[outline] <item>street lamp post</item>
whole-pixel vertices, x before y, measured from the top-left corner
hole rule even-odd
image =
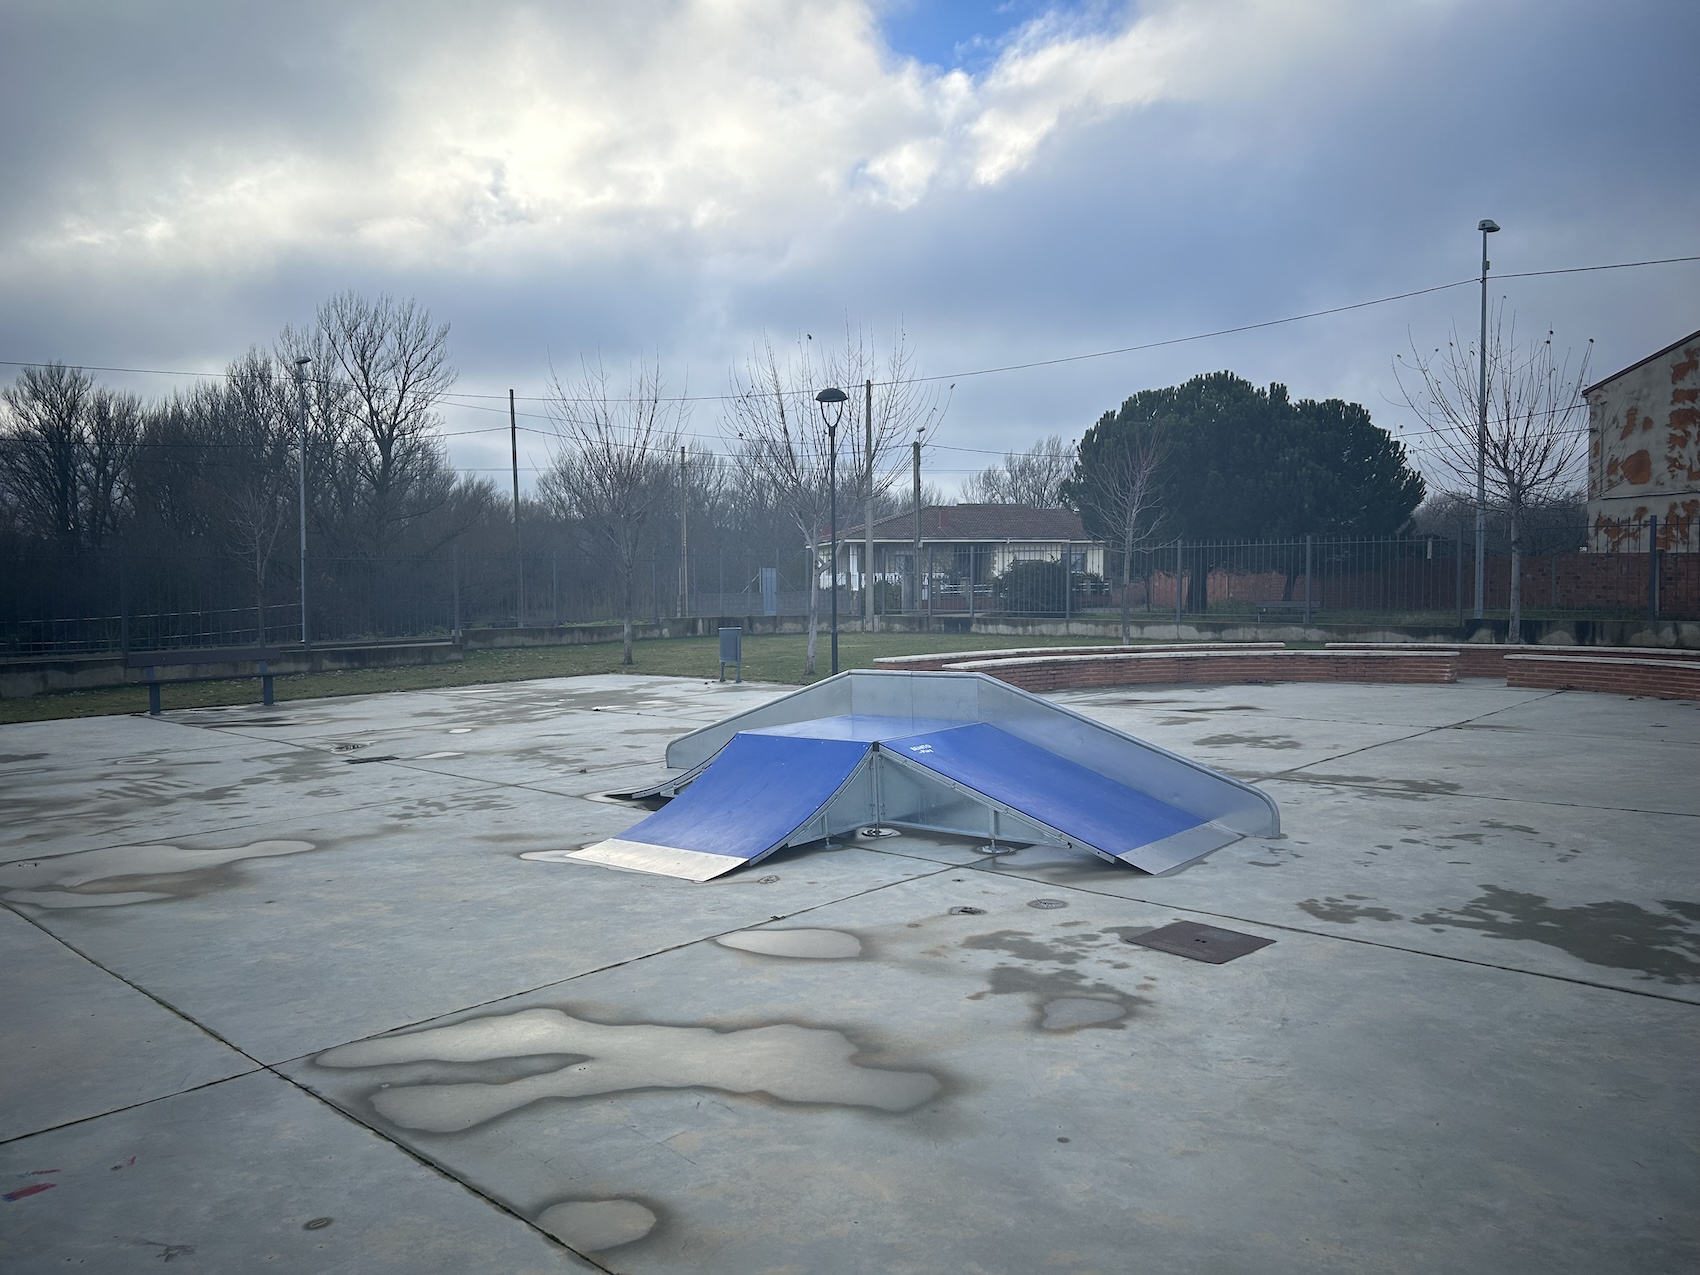
[[[837,589],[836,453],[836,429],[841,421],[847,396],[840,388],[830,387],[818,393],[816,397],[829,438],[830,559],[829,575],[831,592],[830,624],[831,628],[831,674],[836,675],[839,671],[839,658]],[[836,414],[828,418],[828,405],[836,406]]]
[[[1476,482],[1474,619],[1484,619],[1485,583],[1485,509],[1486,505],[1485,474],[1488,398],[1486,338],[1488,309],[1487,292],[1487,276],[1490,264],[1487,254],[1487,236],[1501,229],[1492,219],[1483,219],[1477,224],[1482,236],[1480,321],[1479,355],[1480,363]]]
[[[310,644],[308,617],[308,575],[306,499],[307,439],[307,420],[306,369],[312,361],[310,357],[301,357],[294,361],[298,394],[297,408],[299,453],[298,476],[300,579],[300,622],[302,646],[306,650]]]

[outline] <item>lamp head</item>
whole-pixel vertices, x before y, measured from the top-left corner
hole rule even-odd
[[[1484,233],[1497,233],[1501,228],[1497,223],[1490,219],[1483,219],[1478,224],[1478,230]]]
[[[819,392],[816,396],[816,401],[822,404],[837,403],[842,403],[846,401],[848,396],[840,389],[835,387],[830,387]]]

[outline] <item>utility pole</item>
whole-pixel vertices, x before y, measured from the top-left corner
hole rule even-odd
[[[688,576],[688,498],[686,445],[681,444],[679,450],[680,510],[680,557],[678,615],[682,618],[688,617],[689,611]]]
[[[301,640],[304,650],[310,647],[308,619],[308,576],[306,498],[307,444],[307,421],[306,368],[312,361],[310,357],[300,357],[295,362],[298,396],[298,421],[299,463],[298,468],[300,583],[300,618]]]
[[[1481,287],[1479,412],[1476,479],[1474,619],[1481,620],[1484,616],[1485,586],[1485,463],[1488,429],[1487,417],[1488,408],[1487,356],[1486,345],[1488,308],[1487,293],[1487,277],[1490,265],[1487,253],[1487,236],[1501,229],[1492,219],[1482,219],[1477,228],[1482,233]]]
[[[521,538],[519,485],[517,457],[517,417],[515,407],[514,389],[510,388],[509,393],[513,496],[513,512],[516,564],[516,628],[523,628],[524,622],[523,560]]]
[[[913,514],[913,572],[916,584],[913,600],[918,613],[921,608],[921,585],[922,577],[921,554],[921,503],[922,493],[921,470],[921,440],[919,435],[912,444]]]
[[[873,559],[874,548],[873,507],[874,465],[872,415],[872,382],[869,378],[865,383],[865,526],[863,571],[864,599],[864,632],[871,632],[874,628]]]

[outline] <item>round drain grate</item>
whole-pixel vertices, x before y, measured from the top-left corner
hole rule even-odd
[[[1041,898],[1030,901],[1027,905],[1031,908],[1044,910],[1064,908],[1069,905],[1063,900],[1048,898]]]

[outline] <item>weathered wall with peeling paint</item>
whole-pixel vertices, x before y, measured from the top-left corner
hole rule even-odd
[[[1648,519],[1658,518],[1658,547],[1665,551],[1700,552],[1700,335],[1699,331],[1669,349],[1591,388],[1587,395],[1590,430],[1588,512],[1593,548],[1597,551],[1644,550]]]

